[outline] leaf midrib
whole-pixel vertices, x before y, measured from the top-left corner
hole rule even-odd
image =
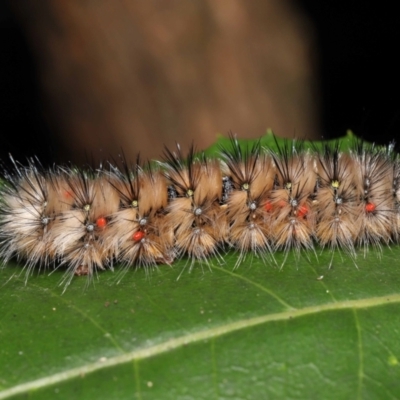
[[[388,304],[400,303],[400,294],[388,295],[363,299],[340,301],[314,306],[305,307],[300,309],[288,309],[282,312],[265,315],[237,321],[218,326],[198,332],[192,333],[160,343],[150,347],[136,350],[101,361],[65,371],[18,385],[0,392],[0,400],[19,394],[39,389],[97,371],[106,368],[121,364],[144,359],[194,343],[214,338],[243,329],[258,325],[265,323],[297,318],[326,311],[331,311],[351,309],[353,310],[370,308]]]

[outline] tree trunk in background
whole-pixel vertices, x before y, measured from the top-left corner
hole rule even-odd
[[[218,133],[226,134],[230,129],[240,137],[260,137],[271,127],[278,136],[316,137],[318,130],[314,65],[310,27],[291,2],[280,0],[249,1],[233,0],[188,0],[105,1],[59,0],[33,1],[11,0],[10,4],[24,29],[37,61],[46,112],[54,133],[60,135],[63,147],[54,151],[59,160],[86,161],[85,152],[93,155],[96,160],[119,154],[122,149],[130,160],[140,151],[143,157],[159,158],[164,144],[172,146],[179,141],[184,148],[194,142],[198,148],[205,148],[214,142]]]

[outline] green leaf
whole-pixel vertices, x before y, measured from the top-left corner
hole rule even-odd
[[[276,254],[276,264],[250,255],[234,270],[237,254],[227,254],[222,265],[214,259],[208,264],[190,266],[186,260],[152,270],[130,269],[121,277],[121,271],[101,273],[88,288],[86,278],[76,277],[66,291],[59,285],[64,271],[34,274],[26,281],[21,265],[10,264],[0,272],[1,286],[0,295],[0,399],[73,399],[274,399],[278,398],[315,399],[396,399],[400,397],[400,345],[398,340],[400,325],[400,275],[399,270],[400,246],[393,246],[378,253],[373,249],[366,255],[360,250],[355,264],[347,255],[335,254],[333,262],[329,250],[303,255],[298,261],[291,252],[282,266],[285,254]]]

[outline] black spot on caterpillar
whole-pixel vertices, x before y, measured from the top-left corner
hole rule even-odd
[[[146,268],[161,264],[171,264],[178,258],[187,257],[191,269],[198,261],[208,263],[211,256],[222,260],[225,250],[233,248],[238,252],[237,267],[246,255],[253,253],[271,263],[275,263],[274,254],[278,251],[293,252],[297,258],[304,252],[315,252],[316,247],[344,251],[355,261],[357,247],[368,249],[370,245],[376,248],[400,241],[400,161],[392,146],[378,147],[358,141],[347,151],[342,151],[339,142],[324,144],[319,148],[300,141],[275,141],[275,149],[265,148],[259,140],[254,145],[241,146],[236,138],[232,137],[219,150],[220,158],[209,158],[204,152],[196,153],[193,147],[185,154],[178,145],[175,150],[165,149],[163,161],[156,164],[142,164],[138,158],[132,165],[123,158],[121,166],[106,164],[101,168],[80,169],[63,166],[44,169],[37,160],[30,159],[25,166],[12,159],[12,168],[4,169],[0,194],[0,256],[4,264],[14,257],[24,262],[27,278],[35,269],[64,267],[66,271],[63,281],[67,287],[74,275],[87,275],[90,279],[98,270],[111,269],[116,265],[125,270],[134,266]]]

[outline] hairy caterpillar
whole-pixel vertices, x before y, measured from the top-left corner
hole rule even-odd
[[[324,144],[321,149],[306,149],[303,142],[284,142],[274,150],[263,148],[258,141],[253,146],[241,147],[235,138],[231,137],[229,145],[220,149],[220,159],[207,158],[204,153],[196,154],[193,147],[184,155],[178,145],[175,151],[166,148],[163,161],[153,165],[143,165],[138,159],[130,166],[124,158],[120,168],[111,164],[100,169],[56,167],[45,169],[34,159],[25,166],[12,159],[13,167],[4,170],[0,196],[0,256],[4,263],[14,257],[24,260],[27,278],[35,268],[54,268],[65,266],[64,284],[68,285],[74,275],[93,275],[96,271],[111,268],[117,263],[125,269],[135,266],[149,267],[159,264],[171,264],[175,259],[186,256],[192,268],[196,261],[208,262],[211,256],[221,257],[225,249],[234,248],[238,251],[237,267],[249,251],[273,263],[275,251],[294,251],[297,257],[304,251],[315,251],[315,246],[328,247],[331,251],[342,250],[355,259],[357,247],[380,247],[400,240],[400,163],[391,146],[380,148],[359,141],[347,152],[341,151],[339,143]]]

